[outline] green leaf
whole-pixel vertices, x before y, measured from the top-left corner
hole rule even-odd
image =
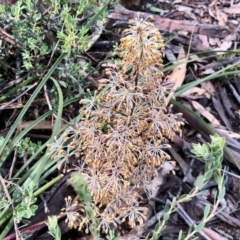
[[[108,0],[102,7],[102,8],[98,10],[98,11],[87,23],[87,24],[83,27],[88,28],[98,19],[105,10],[109,4],[110,4],[111,0]]]
[[[171,205],[174,206],[177,200],[176,197],[173,197]]]
[[[206,144],[202,144],[202,146],[199,142],[198,144],[193,144],[193,149],[190,151],[193,153],[197,156],[200,157],[204,157],[202,158],[207,159],[207,157],[209,153],[209,148]]]
[[[38,206],[36,205],[32,205],[31,208],[31,209],[34,213],[38,208]]]
[[[167,203],[164,207],[164,212],[168,212],[169,210],[169,205]]]
[[[213,170],[208,170],[204,175],[205,179],[207,180],[211,178],[213,174]]]
[[[214,174],[214,179],[218,185],[221,183],[221,176],[217,175],[219,174],[215,172],[214,172],[213,176]]]
[[[216,148],[223,149],[225,145],[225,143],[226,141],[224,137],[221,137],[217,134],[212,135],[214,136],[210,136],[211,140],[211,145]]]
[[[165,213],[163,217],[164,221],[168,222],[167,221],[169,220],[170,214],[169,213]]]
[[[56,240],[60,240],[61,238],[61,233],[60,229],[58,225],[58,221],[56,216],[48,216],[48,222],[46,224],[48,227],[49,232],[48,233],[52,235],[55,239]]]
[[[200,189],[202,186],[205,180],[204,176],[202,175],[201,175],[197,178],[196,183],[196,187],[198,187]]]
[[[67,88],[66,82],[64,81],[59,81],[59,83],[62,87]]]
[[[179,233],[178,238],[178,240],[181,240],[182,238],[182,233],[183,235],[182,229]]]
[[[192,232],[193,230],[193,226],[192,224],[188,230],[188,234]]]
[[[225,186],[224,185],[220,193],[219,194],[217,199],[220,201],[223,200],[226,192]]]
[[[72,173],[71,178],[69,181],[71,185],[72,185],[74,189],[82,200],[86,203],[91,203],[91,195],[89,191],[88,190],[87,183],[86,181],[80,173],[76,172],[74,173]]]
[[[146,4],[146,8],[149,8],[150,11],[158,13],[164,13],[165,11],[164,10],[153,6],[152,4],[148,3]]]
[[[16,210],[18,214],[23,216],[25,211],[25,208],[22,206],[21,206],[16,209]]]
[[[4,4],[0,3],[0,14],[3,14],[4,13],[5,15],[6,7]]]
[[[192,198],[187,197],[190,195],[186,194],[184,194],[180,196],[178,200],[182,202],[187,202],[192,200]],[[186,199],[185,200],[185,198],[186,198]],[[183,199],[184,199],[184,200],[183,201]]]
[[[34,22],[38,22],[41,18],[43,16],[39,13],[35,13],[33,16],[33,17]]]
[[[32,208],[27,208],[29,209],[26,209],[24,217],[26,218],[30,218],[33,214],[34,216],[34,214],[31,209]]]
[[[210,204],[207,204],[204,209],[204,214],[203,219],[206,219],[207,218],[209,214],[211,209]]]
[[[205,224],[206,223],[202,222],[196,226],[195,231],[198,232],[199,232],[204,228]]]
[[[203,190],[201,191],[196,193],[195,196],[205,195],[208,191],[209,190]]]

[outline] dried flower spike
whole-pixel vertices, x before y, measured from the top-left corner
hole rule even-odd
[[[153,24],[141,19],[131,21],[132,26],[124,31],[125,37],[121,39],[120,51],[121,65],[117,70],[109,69],[108,78],[101,81],[99,91],[89,95],[88,99],[80,101],[85,106],[80,110],[85,116],[77,126],[78,139],[72,144],[76,148],[84,166],[80,167],[83,176],[87,182],[92,198],[94,209],[102,209],[95,213],[102,229],[105,233],[111,226],[121,225],[122,220],[132,228],[138,225],[142,225],[146,219],[147,208],[141,202],[144,191],[147,196],[151,196],[151,192],[155,190],[152,186],[151,181],[158,173],[159,166],[171,159],[165,150],[170,147],[169,143],[177,132],[181,133],[181,127],[182,123],[177,120],[177,115],[167,113],[167,105],[165,97],[165,89],[162,85],[162,60],[164,48],[163,38],[158,30]],[[77,222],[73,221],[72,226]]]

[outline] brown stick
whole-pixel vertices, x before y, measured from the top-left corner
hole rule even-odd
[[[109,12],[108,18],[116,22],[113,26],[118,26],[131,19],[137,18],[141,18],[145,19],[149,17],[151,15],[153,15],[155,20],[155,26],[161,31],[167,31],[171,32],[182,31],[186,31],[190,33],[205,35],[215,37],[224,38],[228,35],[232,33],[233,30],[226,26],[222,26],[210,24],[202,24],[196,23],[195,25],[192,21],[188,21],[184,20],[182,21],[169,19],[160,17],[160,16],[147,13],[143,12],[139,12],[131,11],[125,8],[121,5],[117,5],[116,7]]]
[[[21,48],[21,44],[17,43],[11,35],[10,35],[0,27],[0,39],[3,39],[13,45],[19,48]]]

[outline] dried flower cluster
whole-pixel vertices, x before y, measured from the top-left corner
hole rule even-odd
[[[132,26],[124,31],[125,37],[121,39],[120,51],[121,65],[117,70],[108,70],[109,79],[102,79],[98,90],[90,97],[81,101],[84,118],[77,126],[77,133],[82,143],[77,147],[82,161],[81,171],[88,184],[89,190],[92,196],[93,204],[99,209],[97,217],[103,230],[107,230],[112,225],[118,225],[125,221],[133,229],[137,224],[142,225],[146,219],[147,208],[141,205],[142,193],[151,194],[151,180],[157,175],[158,167],[166,160],[171,159],[164,149],[169,148],[168,142],[172,140],[176,132],[180,132],[182,122],[177,121],[177,115],[167,113],[165,94],[165,90],[162,86],[162,57],[164,46],[162,36],[152,23],[139,19],[129,22]]]

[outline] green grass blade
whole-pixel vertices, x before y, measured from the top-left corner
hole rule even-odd
[[[90,19],[84,27],[89,28],[101,15],[110,3],[112,1],[110,0],[106,2],[101,9],[99,9],[97,13]]]
[[[223,72],[232,67],[234,66],[239,64],[240,63],[235,63],[237,64],[232,65],[218,71],[217,72],[206,77],[201,79],[199,79],[190,83],[183,85],[177,89],[177,90],[174,94],[175,98],[176,97],[180,95],[190,89],[194,87],[203,82],[226,76],[231,75],[239,74],[240,72],[240,70],[225,72]]]
[[[14,224],[13,218],[10,219],[10,220],[3,230],[0,235],[0,239],[4,239],[4,238],[8,233],[13,226]]]
[[[37,156],[46,148],[48,143],[49,143],[49,140],[41,146],[36,152],[36,153],[29,158],[24,164],[17,172],[14,176],[13,179],[16,178],[18,178],[20,175],[29,165],[34,159],[37,159]],[[29,173],[30,175],[31,170],[31,169],[26,172],[28,177]],[[19,182],[18,183],[19,185]]]
[[[1,96],[0,98],[0,102],[4,101],[6,99],[11,96],[11,95],[16,93],[16,91],[17,91],[23,87],[27,85],[33,81],[39,78],[38,75],[37,77],[33,77],[26,80],[18,84],[13,88],[6,93]]]
[[[63,59],[66,54],[67,53],[62,53],[53,65],[48,72],[44,77],[35,90],[20,113],[10,129],[6,137],[5,136],[5,140],[0,148],[0,157],[2,153],[6,146],[9,142],[12,136],[18,125],[21,121],[23,117],[27,111],[38,94],[44,85],[57,67]],[[5,160],[1,156],[0,161],[0,168],[1,166]]]
[[[45,148],[47,144],[50,144],[50,139],[43,145],[42,145],[40,149],[30,158],[28,160],[18,171],[16,175],[14,175],[14,178],[17,178],[20,174],[33,160],[37,158],[38,154]],[[56,169],[59,162],[57,163],[53,161],[51,161],[46,165],[44,170],[48,169],[49,168],[53,166],[51,165],[57,164],[51,169],[50,169],[42,176],[40,181],[41,181],[46,178],[45,177],[49,175]],[[40,163],[35,163],[21,178],[18,182],[19,185],[23,183],[37,166]],[[81,98],[80,97],[76,97],[72,99],[65,102],[64,105],[65,106],[77,101]],[[18,136],[20,140],[28,131],[28,129],[25,129],[24,131],[20,133],[14,141],[16,140],[16,143],[18,140]],[[76,123],[74,122],[79,122],[79,121],[82,116],[80,113],[79,115],[70,122],[70,125]],[[56,108],[55,108],[50,111],[46,113],[42,116],[47,116],[51,115],[55,110],[56,112]],[[62,129],[58,131],[57,135],[58,135],[63,131],[66,129],[67,125],[62,128]],[[30,129],[33,127],[29,126],[29,130]],[[34,125],[36,124],[38,123],[34,123]]]
[[[33,194],[36,198],[38,196],[49,188],[60,180],[60,179],[65,175],[61,174],[59,175],[50,181],[48,182],[40,188],[33,193]]]
[[[60,87],[58,83],[55,79],[51,78],[53,81],[57,89],[59,98],[58,109],[57,117],[54,125],[51,137],[49,143],[50,144],[53,142],[54,138],[59,130],[61,122],[61,118],[63,109],[63,95]],[[29,180],[29,182],[28,184],[35,186],[37,186],[41,175],[44,170],[46,164],[49,159],[50,158],[45,155],[37,162],[39,162],[39,166],[36,167],[27,180]],[[26,185],[26,182],[25,183]]]
[[[55,135],[56,136],[59,129],[60,129],[62,113],[63,111],[63,94],[59,84],[58,83],[54,78],[50,77],[52,81],[53,81],[58,93],[59,98],[58,107],[58,111],[57,116],[53,129],[51,139],[52,142]]]
[[[51,110],[45,113],[37,119],[34,121],[20,133],[19,134],[12,142],[11,146],[10,147],[10,152],[13,149],[16,144],[17,143],[32,129],[39,123],[45,119],[47,117],[54,113],[57,109],[57,107],[56,107]],[[79,100],[80,98],[81,97],[76,97],[74,98],[69,100],[64,103],[63,106],[64,107],[70,104]]]
[[[217,134],[212,127],[208,124],[200,117],[194,112],[179,102],[174,100],[170,100],[171,104],[173,104],[173,109],[174,111],[182,113],[184,118],[185,118],[189,121],[188,123],[193,127],[199,131],[202,135],[203,137],[208,138],[210,139],[210,135],[212,135]],[[224,150],[225,153],[232,163],[235,163],[235,165],[240,171],[240,167],[237,162],[233,155],[231,153],[229,149],[225,145]]]

